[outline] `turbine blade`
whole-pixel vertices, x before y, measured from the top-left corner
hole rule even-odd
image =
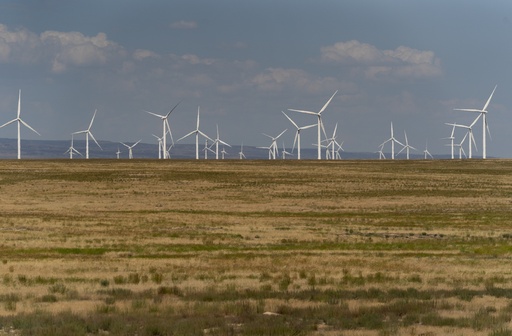
[[[144,111],[147,113],[155,116],[161,118],[165,118],[165,116],[158,114],[148,111]]]
[[[197,132],[195,130],[178,139],[177,142],[178,142],[183,139],[189,136],[194,134],[195,133]]]
[[[484,107],[483,106],[483,111],[486,111],[489,104],[497,87],[497,85],[496,85],[488,99]]]
[[[88,129],[89,130],[91,129],[93,122],[95,118],[96,112],[97,114],[97,108],[94,113],[89,126]]]
[[[291,109],[287,109],[290,111],[292,111],[302,113],[314,115],[318,115],[318,113],[316,112],[301,110]]]
[[[25,122],[21,119],[18,120],[25,126],[37,134],[40,135],[38,132]]]
[[[16,119],[14,119],[0,126],[0,128],[1,128],[10,124],[18,120]]]
[[[89,130],[88,132],[89,134],[93,140],[101,150],[103,150],[102,148],[96,140],[93,135]]]
[[[318,113],[321,114],[327,107],[336,94],[337,94],[338,90],[336,91],[335,91],[333,95],[331,97],[326,103],[323,107]]]
[[[166,119],[178,106],[183,101],[178,102],[170,111],[169,111],[165,117]]]
[[[168,131],[168,132],[170,136],[172,145],[174,145],[174,142],[170,126],[168,122],[168,120],[166,117],[165,121]]]
[[[288,130],[286,129],[280,133],[274,140],[276,140]]]
[[[282,112],[289,121],[297,128],[299,128],[299,126],[286,114],[283,110]]]
[[[483,111],[482,110],[476,109],[453,109],[457,111],[473,112],[479,113]]]

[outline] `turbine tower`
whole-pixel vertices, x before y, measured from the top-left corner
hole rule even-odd
[[[417,150],[417,149],[409,145],[408,142],[407,136],[405,131],[404,130],[405,140],[406,144],[403,147],[397,154],[398,155],[404,150],[406,150],[406,157],[408,161],[409,159],[409,151],[410,149]]]
[[[21,124],[28,128],[37,134],[40,135],[37,131],[30,126],[20,118],[21,106],[21,88],[19,91],[18,107],[17,114],[17,118],[14,119],[0,126],[0,128],[1,128],[15,122],[17,122],[17,159],[21,159]]]
[[[76,153],[82,156],[82,155],[79,151],[74,148],[73,142],[73,136],[72,134],[71,144],[69,148],[64,154],[69,153],[70,159],[73,159],[73,153]]]
[[[286,128],[285,130],[281,132],[278,136],[274,137],[271,136],[267,134],[263,133],[262,134],[272,139],[272,142],[270,146],[268,147],[269,151],[269,158],[270,160],[270,155],[274,161],[279,154],[278,152],[277,139],[283,135],[287,130]]]
[[[216,148],[215,151],[216,158],[218,161],[219,157],[219,143],[220,143],[229,147],[231,147],[232,146],[225,142],[220,139],[219,134],[218,124],[216,125],[217,131],[217,136],[213,143],[212,144],[210,148],[214,146],[214,144]]]
[[[201,131],[199,130],[200,118],[200,109],[198,106],[197,120],[196,129],[187,134],[179,139],[177,140],[179,141],[191,135],[195,134],[196,142],[196,160],[200,159],[199,158],[199,135],[201,135],[207,139],[208,139],[212,141],[215,141]]]
[[[297,160],[301,160],[301,146],[300,135],[302,130],[314,127],[317,126],[314,124],[306,126],[300,127],[283,111],[282,112],[285,116],[296,128],[296,132],[292,149],[292,153],[293,151],[297,142]]]
[[[318,121],[317,122],[318,133],[317,138],[317,159],[320,160],[321,158],[321,132],[322,124],[321,115],[322,113],[327,107],[338,91],[336,91],[326,103],[319,112],[315,112],[303,110],[289,109],[287,110],[302,113],[309,114],[317,116]]]
[[[393,125],[391,121],[391,137],[387,140],[381,144],[382,146],[391,141],[391,145],[392,153],[391,159],[394,160],[395,158],[395,141],[398,145],[399,144],[402,146],[406,146],[400,142],[395,138],[394,137]]]
[[[148,113],[157,117],[161,118],[162,122],[163,133],[162,137],[163,145],[162,145],[164,149],[163,152],[163,158],[166,159],[168,158],[167,151],[166,152],[167,144],[166,140],[167,136],[166,137],[167,133],[169,133],[171,140],[172,144],[174,143],[171,130],[168,122],[168,118],[170,115],[177,107],[181,102],[180,102],[174,106],[164,117],[164,115],[160,115],[152,112],[146,111]]]
[[[490,102],[497,87],[497,85],[496,85],[484,106],[481,110],[477,109],[453,109],[459,111],[473,112],[480,113],[480,116],[482,116],[482,149],[483,147],[482,158],[486,160],[486,132],[490,133],[487,121],[487,112],[488,114],[487,108]]]
[[[86,135],[86,159],[89,159],[89,135],[101,150],[102,149],[101,147],[94,137],[91,131],[90,130],[91,128],[97,112],[97,110],[95,110],[95,111],[92,118],[90,123],[88,129],[82,131],[78,131],[71,134],[81,134],[85,133]]]
[[[133,159],[133,155],[132,150],[141,140],[138,141],[132,145],[130,146],[122,142],[120,143],[122,144],[126,147],[128,148],[129,152],[129,159]]]
[[[450,137],[444,138],[442,139],[447,139],[451,140],[451,145],[450,143],[451,149],[451,158],[453,161],[454,157],[454,145],[455,147],[454,140],[455,139],[454,136],[455,126],[452,124],[444,123],[447,125],[453,125],[452,130]]]

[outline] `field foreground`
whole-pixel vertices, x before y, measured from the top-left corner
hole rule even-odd
[[[512,160],[422,161],[250,161],[109,160],[1,161],[0,166],[0,334],[65,335],[512,335]]]

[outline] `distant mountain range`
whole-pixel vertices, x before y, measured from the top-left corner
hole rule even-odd
[[[21,157],[24,159],[66,159],[70,157],[66,152],[70,146],[70,141],[60,140],[22,140]],[[121,144],[109,141],[99,141],[103,151],[92,141],[89,142],[89,154],[91,159],[115,159],[117,150],[121,150],[120,159],[128,159],[128,149]],[[139,143],[133,150],[133,157],[136,159],[158,159],[158,144]],[[17,139],[0,138],[0,159],[16,159],[17,155]],[[171,158],[180,159],[195,159],[195,144],[178,144],[170,150]],[[262,149],[251,146],[244,145],[243,151],[247,159],[268,159],[268,150]],[[364,152],[341,152],[342,159],[378,159],[378,153]],[[226,153],[225,159],[239,159],[240,145],[235,145],[230,148],[225,146]],[[317,148],[301,148],[301,159],[316,159],[317,155]],[[74,146],[81,154],[85,156],[85,140],[74,140]],[[410,154],[411,159],[423,159],[423,153],[419,154]],[[449,159],[449,155],[433,155],[437,159]],[[204,145],[200,145],[200,158],[204,159]],[[215,154],[209,152],[208,159],[215,159]],[[74,153],[73,159],[79,159],[83,157]],[[292,156],[287,156],[287,159],[296,159],[296,155]],[[391,157],[390,153],[386,153],[387,158]],[[291,152],[291,148],[287,148],[287,152]],[[403,159],[403,155],[397,158]],[[281,149],[279,158],[281,160]]]

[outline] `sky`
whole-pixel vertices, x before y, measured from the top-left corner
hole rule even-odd
[[[405,130],[410,145],[419,150],[411,153],[421,154],[427,145],[432,154],[448,154],[451,128],[444,123],[471,124],[478,114],[453,110],[457,108],[483,108],[493,89],[497,87],[487,112],[491,138],[487,145],[487,157],[511,158],[512,89],[512,2],[508,0],[478,1],[469,0],[389,1],[333,0],[312,1],[166,0],[21,0],[3,0],[0,4],[0,125],[16,117],[18,92],[21,88],[21,118],[42,135],[22,128],[22,139],[67,140],[73,132],[86,129],[96,108],[97,115],[91,130],[97,140],[157,143],[152,134],[162,135],[161,121],[144,111],[165,114],[180,102],[169,118],[174,141],[195,129],[198,107],[200,111],[200,129],[214,139],[218,124],[221,139],[233,145],[269,146],[271,140],[262,133],[275,136],[287,129],[279,141],[279,146],[293,147],[295,128],[283,115],[283,110],[300,126],[316,123],[314,116],[287,111],[291,109],[319,111],[333,94],[338,91],[322,115],[327,134],[331,136],[337,122],[337,138],[347,152],[377,152],[380,144],[390,137],[390,123],[394,126],[395,137],[403,143]],[[302,147],[312,147],[316,141],[316,127],[302,132]],[[482,125],[480,119],[474,127],[477,157],[482,153]],[[16,138],[16,126],[10,125],[0,129],[0,138]],[[460,142],[466,132],[463,128],[455,130],[455,143]],[[179,143],[193,143],[195,138],[189,137]]]

